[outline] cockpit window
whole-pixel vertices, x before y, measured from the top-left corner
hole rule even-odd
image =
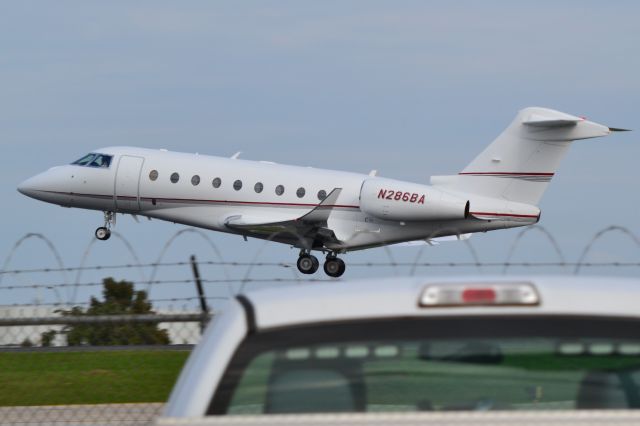
[[[92,167],[108,168],[110,164],[112,157],[110,156],[105,155],[101,154],[96,154],[95,158],[89,163],[89,166]]]
[[[92,161],[96,154],[88,154],[86,155],[71,164],[85,166],[89,164]]]
[[[86,166],[90,167],[103,168],[109,168],[113,156],[103,154],[95,153],[91,153],[84,156],[71,164],[75,165]]]

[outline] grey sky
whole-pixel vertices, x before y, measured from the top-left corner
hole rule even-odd
[[[100,146],[133,145],[228,156],[241,149],[245,158],[366,172],[375,168],[384,176],[423,182],[431,175],[457,173],[509,123],[518,109],[536,104],[587,117],[605,125],[639,129],[637,111],[640,98],[640,2],[543,1],[531,2],[326,1],[194,2],[18,2],[0,3],[0,133],[3,212],[0,227],[0,260],[7,256],[14,242],[27,232],[43,232],[56,244],[68,266],[78,264],[95,228],[102,222],[99,213],[64,209],[30,200],[14,191],[18,182],[50,166],[67,163]],[[635,230],[640,203],[637,132],[576,143],[553,182],[542,203],[542,222],[557,238],[572,260],[595,231],[613,223]],[[156,221],[136,225],[131,218],[121,218],[116,229],[130,239],[144,262],[154,260],[166,240],[181,227]],[[474,236],[473,242],[483,260],[503,260],[517,230]],[[259,242],[244,243],[239,237],[209,234],[224,250],[226,260],[248,260],[264,246]],[[52,266],[51,255],[38,242],[30,241],[14,256],[12,267]],[[600,259],[636,260],[639,253],[629,241],[612,236],[593,254]],[[88,263],[123,263],[129,259],[118,240],[95,246]],[[533,233],[518,253],[519,260],[554,260],[548,243]],[[212,259],[206,245],[195,236],[186,237],[168,252],[167,259],[184,260],[193,252]],[[466,246],[453,244],[425,250],[423,260],[470,260]],[[297,253],[276,245],[263,249],[261,259],[291,262]],[[346,261],[386,260],[383,249],[346,255]],[[413,261],[418,249],[400,247],[391,251],[396,260]],[[347,276],[371,276],[372,270],[353,268]],[[180,290],[166,288],[166,295]]]

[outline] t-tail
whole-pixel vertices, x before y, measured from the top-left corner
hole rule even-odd
[[[456,176],[432,176],[431,184],[447,191],[470,194],[472,214],[477,217],[481,210],[496,210],[495,201],[502,205],[496,208],[513,212],[520,211],[531,213],[522,217],[533,216],[543,194],[556,172],[571,143],[576,140],[606,136],[611,132],[625,130],[612,128],[575,116],[550,109],[535,107],[531,107],[521,110],[511,124],[494,141]],[[477,200],[474,207],[474,197]]]

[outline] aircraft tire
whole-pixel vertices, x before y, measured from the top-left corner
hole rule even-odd
[[[307,254],[299,256],[297,263],[297,267],[300,272],[304,274],[312,274],[316,272],[319,267],[319,261],[315,256]]]
[[[343,275],[346,269],[346,266],[343,260],[336,257],[332,258],[327,258],[324,264],[324,270],[327,275],[331,277],[337,278]]]
[[[103,241],[108,240],[110,237],[111,233],[109,229],[105,227],[100,227],[96,229],[95,234],[96,238]]]

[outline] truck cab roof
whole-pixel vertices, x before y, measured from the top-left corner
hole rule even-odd
[[[319,285],[292,286],[260,289],[247,292],[244,296],[254,310],[255,326],[259,330],[295,324],[406,316],[450,315],[535,314],[638,316],[637,299],[640,294],[640,280],[624,278],[565,276],[485,276],[479,277],[429,277],[391,278],[330,283]],[[473,286],[484,288],[529,283],[539,294],[539,303],[507,306],[484,304],[433,306],[427,309],[418,303],[423,291],[430,286]]]
[[[616,384],[620,380],[633,381],[640,376],[632,366],[640,363],[640,312],[636,307],[640,296],[640,280],[627,278],[563,276],[484,276],[480,277],[414,277],[377,279],[256,289],[237,296],[211,322],[182,372],[164,413],[170,417],[197,417],[209,414],[227,414],[250,407],[260,413],[312,412],[332,409],[360,411],[387,409],[420,410],[481,409],[488,404],[495,409],[510,407],[539,407],[537,392],[558,396],[545,408],[628,408],[628,395]],[[339,393],[356,395],[324,408],[304,405],[310,400],[325,400],[316,393],[318,382],[326,383],[328,375],[344,383]],[[419,390],[407,390],[403,380],[416,374],[426,377],[438,371],[448,377],[447,387],[462,386],[462,390],[442,394],[426,382]],[[243,388],[242,379],[256,372],[262,383],[258,394],[268,395],[266,400],[249,405],[235,404],[234,391]],[[389,379],[410,364],[412,371],[400,374],[393,404],[380,403],[375,383],[381,380],[376,371],[389,375]],[[505,388],[488,399],[480,396],[490,393],[479,379],[495,381]],[[555,382],[559,374],[568,377],[569,384]],[[604,379],[599,372],[608,366],[613,368]],[[289,386],[300,390],[288,394],[282,391]],[[520,395],[519,388],[536,390]],[[252,390],[241,399],[256,397]],[[522,359],[540,359],[535,362],[522,363]],[[465,399],[461,394],[477,392]],[[278,380],[289,384],[279,388]],[[594,365],[593,356],[600,357]]]

